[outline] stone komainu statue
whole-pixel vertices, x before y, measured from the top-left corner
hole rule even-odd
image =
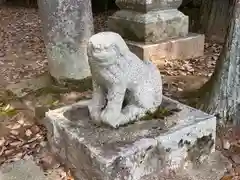
[[[162,81],[160,73],[156,66],[152,62],[140,60],[136,55],[131,52],[122,38],[119,34],[112,32],[102,32],[92,36],[89,41],[88,46],[88,53],[90,68],[92,73],[93,85],[93,97],[89,106],[89,110],[91,118],[95,123],[102,123],[107,124],[117,129],[117,127],[139,119],[148,111],[155,111],[162,101]]]

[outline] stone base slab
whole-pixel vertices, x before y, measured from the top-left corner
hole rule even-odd
[[[116,130],[106,126],[102,126],[98,127],[92,124],[89,118],[89,113],[87,107],[89,101],[81,101],[75,104],[50,111],[46,113],[45,125],[48,131],[48,140],[52,150],[72,171],[77,180],[138,180],[161,179],[161,176],[165,176],[168,172],[189,166],[189,164],[196,164],[201,162],[213,152],[215,151],[216,121],[215,117],[184,105],[168,98],[164,97],[162,105],[166,110],[175,109],[181,109],[172,115],[162,119],[149,120],[136,122],[120,128]]]
[[[157,64],[163,59],[173,60],[176,59],[185,59],[198,57],[203,56],[204,52],[204,46],[205,36],[201,34],[190,33],[187,37],[183,37],[172,39],[156,44],[146,44],[129,41],[126,41],[128,46],[132,52],[136,54],[140,59],[147,59],[152,61]]]

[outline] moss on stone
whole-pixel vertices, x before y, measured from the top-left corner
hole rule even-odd
[[[178,112],[181,110],[179,109],[168,109],[164,107],[159,106],[154,112],[148,111],[146,113],[141,119],[142,120],[147,120],[160,119],[164,119],[164,118],[172,115],[176,112]]]
[[[92,77],[88,77],[81,80],[69,79],[63,79],[57,80],[52,77],[52,80],[55,87],[64,88],[66,88],[70,90],[73,90],[81,92],[86,91],[90,89],[92,89]]]

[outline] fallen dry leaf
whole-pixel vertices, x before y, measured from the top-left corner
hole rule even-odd
[[[16,130],[11,130],[10,133],[15,136],[19,135],[19,132]]]
[[[13,154],[14,153],[14,149],[8,149],[10,150],[5,150],[4,153],[4,155],[8,156]]]
[[[14,148],[15,147],[17,147],[23,144],[22,141],[14,141],[16,142],[10,142],[12,143],[8,144]]]
[[[3,147],[6,141],[4,137],[1,137],[0,140],[0,147]]]
[[[19,129],[21,126],[21,124],[17,123],[13,123],[15,124],[11,124],[7,125],[7,128],[14,130]]]
[[[223,177],[219,180],[233,180],[233,176],[229,176],[231,175],[227,176],[229,175]]]

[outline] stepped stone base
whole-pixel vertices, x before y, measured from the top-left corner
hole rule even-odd
[[[112,129],[106,126],[97,127],[91,123],[87,106],[90,101],[81,101],[75,104],[51,111],[47,111],[45,122],[48,132],[48,138],[52,151],[61,158],[61,159],[72,171],[77,180],[152,180],[160,180],[171,171],[183,169],[191,164],[195,164],[200,163],[215,151],[216,119],[215,117],[184,105],[168,98],[164,97],[162,105],[166,110],[177,109],[181,110],[178,112],[174,112],[174,114],[163,119],[140,121],[117,129]]]
[[[187,37],[183,37],[172,39],[156,44],[146,44],[129,41],[126,41],[131,51],[137,55],[140,59],[148,59],[152,61],[157,64],[163,59],[171,60],[178,59],[185,59],[199,57],[203,55],[204,53],[204,44],[205,36],[201,34],[190,33]]]
[[[188,16],[185,15],[181,12],[176,9],[168,9],[170,10],[165,10],[151,11],[147,13],[141,13],[133,11],[127,10],[122,10],[118,11],[109,17],[108,24],[109,29],[121,35],[122,37],[132,41],[138,42],[151,43],[157,43],[163,40],[170,38],[179,37],[183,37],[187,36],[188,32],[189,22]]]

